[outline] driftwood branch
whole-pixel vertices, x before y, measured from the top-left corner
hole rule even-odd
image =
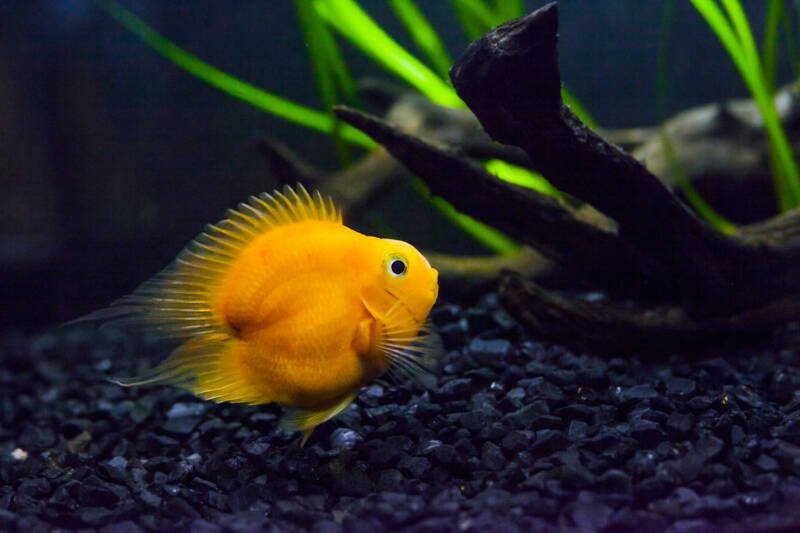
[[[494,282],[506,271],[516,272],[526,277],[538,277],[551,273],[554,267],[553,263],[537,252],[527,246],[523,246],[511,253],[503,255],[477,256],[462,256],[446,254],[432,251],[424,251],[424,255],[439,272],[440,278],[444,278],[445,282],[453,281],[453,286],[457,285],[462,288],[465,283],[481,283]]]
[[[684,306],[692,314],[715,315],[751,308],[800,291],[800,278],[790,270],[800,250],[763,241],[730,238],[715,232],[696,217],[652,174],[639,162],[586,127],[561,101],[557,49],[557,7],[554,2],[527,16],[497,28],[470,46],[451,71],[454,86],[494,140],[521,147],[537,168],[558,188],[592,205],[618,223],[620,236],[665,267],[678,279]]]
[[[520,148],[533,164],[557,188],[593,207],[615,222],[610,226],[586,221],[565,204],[499,180],[452,151],[408,135],[375,118],[344,108],[337,111],[341,118],[368,133],[428,184],[433,194],[440,195],[460,209],[499,228],[540,251],[562,268],[575,269],[588,279],[616,290],[630,283],[640,302],[622,307],[610,299],[592,304],[573,302],[516,277],[506,277],[501,292],[509,308],[532,330],[567,341],[614,347],[638,348],[649,339],[669,345],[692,343],[704,338],[761,331],[797,318],[800,307],[800,278],[795,271],[800,257],[798,242],[800,216],[793,214],[742,229],[738,235],[726,236],[715,232],[690,212],[668,188],[638,161],[582,124],[561,101],[557,51],[557,6],[552,3],[526,17],[504,24],[473,44],[451,70],[454,86],[494,141]],[[654,296],[663,303],[655,308],[646,303]]]
[[[588,301],[565,297],[548,290],[514,272],[502,276],[499,291],[506,306],[513,315],[531,331],[561,343],[572,345],[582,349],[613,354],[620,351],[645,350],[649,352],[664,353],[679,349],[702,348],[705,344],[726,339],[734,345],[745,338],[752,338],[788,321],[787,317],[800,316],[800,299],[794,298],[781,299],[754,310],[719,318],[697,319],[689,316],[683,308],[672,306],[645,307],[631,301],[621,302],[612,300]]]

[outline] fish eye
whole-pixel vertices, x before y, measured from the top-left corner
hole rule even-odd
[[[388,265],[388,270],[391,275],[395,277],[400,277],[406,274],[407,270],[407,264],[405,260],[398,257],[394,257],[389,260]]]

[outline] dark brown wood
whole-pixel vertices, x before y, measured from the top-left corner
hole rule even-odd
[[[800,300],[792,298],[775,301],[763,307],[725,317],[706,319],[694,319],[681,307],[666,305],[648,308],[631,301],[621,302],[610,299],[588,301],[559,295],[515,273],[508,273],[501,278],[499,293],[509,311],[532,332],[548,339],[579,349],[616,354],[620,352],[643,351],[650,353],[667,353],[675,350],[702,349],[709,343],[718,343],[722,340],[735,345],[740,342],[768,334],[776,325],[786,323],[787,317],[800,316]]]
[[[450,72],[456,90],[495,140],[523,148],[539,171],[558,188],[590,204],[618,223],[620,236],[665,267],[679,282],[678,287],[687,310],[693,314],[713,316],[749,308],[790,293],[800,293],[800,277],[788,272],[789,258],[797,259],[797,251],[774,246],[766,240],[757,244],[750,240],[730,238],[714,231],[695,216],[652,174],[639,162],[586,127],[561,101],[557,52],[557,5],[553,2],[523,18],[502,25],[471,45]]]

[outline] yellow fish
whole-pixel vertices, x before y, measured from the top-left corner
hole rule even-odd
[[[304,431],[303,445],[315,427],[337,415],[351,403],[363,385],[386,372],[396,371],[414,378],[428,379],[438,351],[434,335],[425,321],[438,295],[437,272],[413,246],[401,241],[365,236],[343,225],[340,211],[317,191],[312,196],[299,184],[296,191],[291,188],[251,197],[193,240],[166,269],[109,307],[86,317],[92,319],[118,319],[153,330],[181,343],[166,361],[139,377],[115,380],[122,385],[164,383],[182,387],[205,399],[252,404],[278,403],[288,411],[282,421],[285,428]]]

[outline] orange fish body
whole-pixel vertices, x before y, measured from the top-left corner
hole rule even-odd
[[[228,212],[228,219],[207,228],[167,269],[94,318],[106,318],[126,314],[128,320],[183,342],[165,362],[140,377],[118,381],[122,384],[173,383],[207,399],[255,404],[275,402],[287,409],[284,426],[305,431],[304,443],[315,426],[337,415],[350,403],[364,384],[392,369],[423,378],[436,352],[425,320],[438,294],[437,273],[414,247],[404,242],[365,236],[344,226],[336,208],[317,193],[312,197],[299,185],[297,192],[288,187],[281,193],[251,197],[250,202]]]

